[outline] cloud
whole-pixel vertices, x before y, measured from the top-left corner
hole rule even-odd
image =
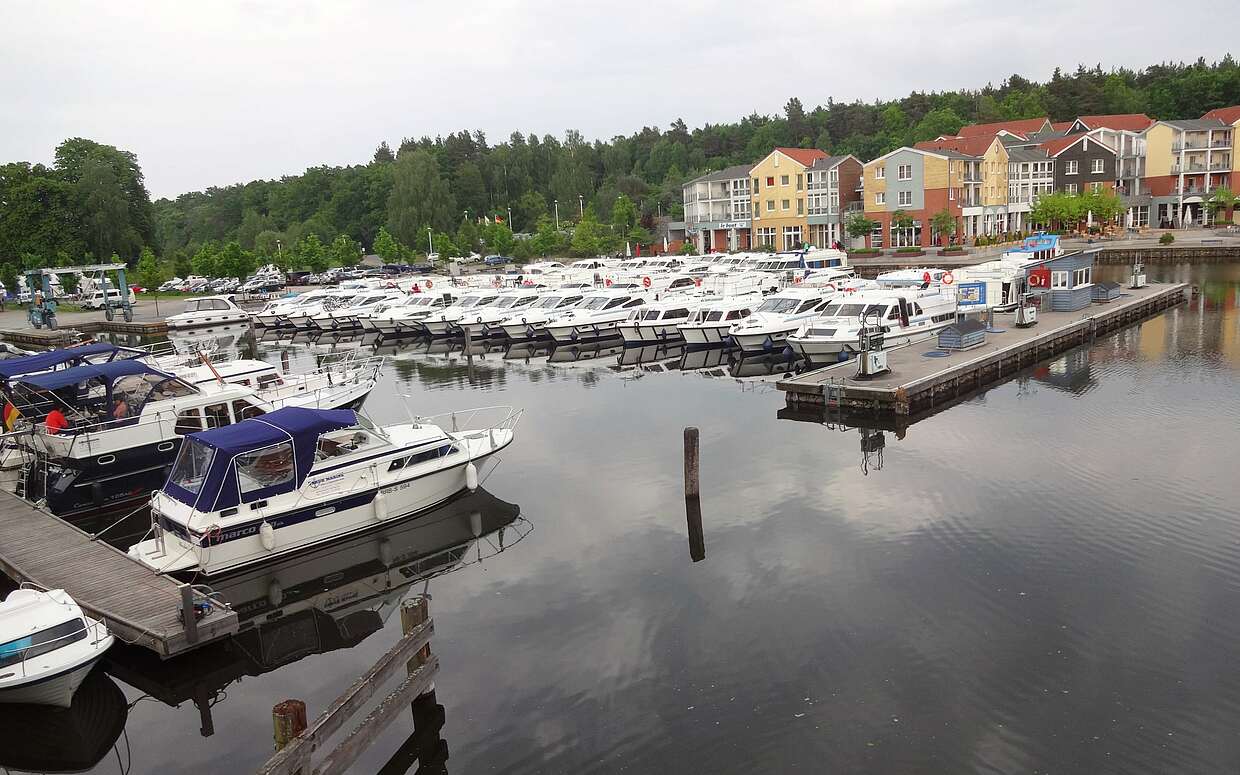
[[[1014,73],[1045,79],[1056,66],[1073,69],[1082,55],[1105,66],[1141,66],[1157,60],[1221,56],[1228,41],[1190,28],[1162,30],[1157,52],[1132,44],[1145,20],[1166,10],[1146,0],[1125,6],[1125,14],[1053,0],[1032,17],[1022,8],[963,0],[803,4],[782,0],[762,3],[714,2],[608,4],[481,0],[472,4],[413,2],[222,3],[205,6],[155,3],[97,4],[59,2],[11,5],[4,13],[12,34],[0,52],[0,160],[50,161],[53,147],[66,136],[85,135],[138,153],[154,196],[300,172],[309,165],[365,163],[379,141],[478,128],[497,141],[515,130],[560,135],[569,127],[603,138],[683,118],[691,125],[734,120],[753,110],[776,113],[792,94],[809,106],[834,100],[892,98],[911,91],[976,87]],[[1047,24],[1070,13],[1073,24],[1055,24],[1055,46],[1044,45]]]

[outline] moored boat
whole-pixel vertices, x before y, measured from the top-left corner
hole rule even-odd
[[[0,703],[23,703],[69,707],[75,692],[95,664],[113,643],[113,637],[103,623],[86,616],[76,602],[63,590],[43,590],[24,585],[10,593],[0,604]]]

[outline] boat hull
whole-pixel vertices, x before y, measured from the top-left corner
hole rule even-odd
[[[795,328],[789,328],[782,330],[775,330],[769,329],[751,333],[730,333],[731,340],[744,352],[767,352],[782,348],[785,344],[788,336]]]
[[[712,345],[722,344],[731,341],[728,332],[731,324],[719,326],[700,326],[686,327],[679,329],[682,336],[687,344],[691,346]]]
[[[251,316],[247,313],[241,312],[221,313],[222,314],[190,318],[180,318],[176,316],[169,317],[166,321],[168,328],[182,330],[235,324],[251,321]]]
[[[620,332],[627,344],[653,344],[679,342],[684,338],[679,328],[673,324],[664,325],[623,325],[619,327]]]
[[[100,649],[85,662],[75,665],[55,674],[27,683],[0,688],[0,703],[45,705],[66,708],[71,706],[74,694],[103,654],[105,649]]]

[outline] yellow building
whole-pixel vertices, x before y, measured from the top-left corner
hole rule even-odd
[[[809,231],[806,172],[816,161],[827,157],[826,152],[817,149],[777,148],[751,168],[752,226],[751,238],[753,247],[768,246],[778,251],[797,250],[808,239]]]

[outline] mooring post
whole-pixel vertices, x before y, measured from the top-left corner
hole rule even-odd
[[[182,584],[180,588],[181,600],[181,612],[187,643],[194,644],[198,643],[198,627],[193,598],[193,588],[188,584]]]
[[[280,751],[307,728],[306,705],[302,700],[289,699],[276,704],[272,710],[274,741],[275,750]]]
[[[689,548],[691,560],[695,563],[705,559],[705,551],[704,536],[700,498],[696,496],[686,496],[686,513]]]
[[[400,608],[403,633],[408,635],[428,620],[429,616],[428,598],[420,594],[419,596],[403,601]],[[411,675],[430,658],[430,647],[428,643],[419,650],[407,663],[407,670]],[[433,691],[433,683],[428,691]]]
[[[684,485],[686,497],[697,497],[699,493],[699,429],[691,426],[684,429],[684,470],[685,478]]]

